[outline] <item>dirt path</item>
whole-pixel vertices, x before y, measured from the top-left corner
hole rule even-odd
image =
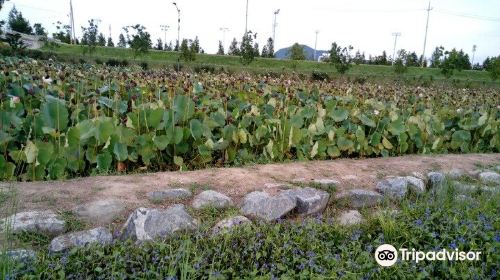
[[[196,193],[205,187],[227,194],[237,201],[248,192],[265,189],[271,192],[277,189],[279,184],[288,183],[298,179],[308,180],[325,178],[339,180],[339,190],[354,188],[374,189],[377,181],[386,176],[406,175],[416,171],[423,173],[434,170],[448,171],[454,168],[470,171],[482,167],[500,164],[500,154],[469,154],[464,155],[410,156],[387,158],[359,159],[341,159],[329,161],[314,161],[250,166],[239,168],[227,168],[211,169],[183,172],[164,172],[160,173],[114,176],[97,176],[64,181],[46,182],[26,182],[13,184],[18,202],[17,211],[30,210],[52,209],[58,211],[69,210],[82,203],[103,199],[116,198],[127,202],[127,208],[133,209],[139,206],[149,207],[153,206],[146,197],[147,192],[173,187],[184,187],[191,188]],[[168,205],[161,204],[153,207],[164,207]]]

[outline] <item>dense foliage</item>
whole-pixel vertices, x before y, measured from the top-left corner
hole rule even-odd
[[[0,59],[2,70],[0,74],[1,99],[0,108],[0,179],[38,180],[55,179],[116,171],[194,169],[209,166],[237,165],[246,163],[314,159],[330,159],[340,157],[365,157],[397,155],[412,153],[481,152],[498,152],[500,147],[498,91],[494,89],[458,90],[453,88],[422,88],[393,84],[357,84],[338,81],[313,81],[301,80],[294,76],[278,78],[203,73],[195,75],[164,70],[144,71],[138,68],[122,68],[83,64],[73,65],[5,57]]]
[[[19,264],[10,268],[9,279],[197,279],[496,279],[499,268],[499,251],[498,195],[474,194],[472,198],[463,202],[455,201],[453,193],[447,194],[432,194],[417,198],[415,202],[402,202],[400,215],[392,216],[387,214],[372,218],[359,228],[347,229],[339,227],[328,213],[323,217],[302,222],[292,222],[282,221],[275,224],[258,224],[254,226],[241,228],[222,236],[210,237],[208,229],[215,223],[215,219],[205,216],[200,217],[206,226],[198,233],[180,235],[162,242],[157,242],[140,245],[117,243],[111,246],[86,248],[53,255],[42,253],[34,263]],[[445,249],[452,253],[456,249],[463,251],[481,251],[480,261],[425,261],[417,263],[399,260],[394,266],[386,268],[379,266],[374,259],[375,248],[384,243],[392,244],[397,248],[415,249],[421,251],[438,251]]]

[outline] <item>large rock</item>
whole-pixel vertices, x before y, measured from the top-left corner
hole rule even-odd
[[[457,180],[464,176],[464,172],[460,169],[453,168],[455,169],[450,170],[447,174],[450,179]]]
[[[111,199],[101,200],[95,201],[78,206],[73,209],[75,215],[88,223],[93,224],[108,224],[112,222],[119,217],[121,213],[125,210],[125,203],[119,200]]]
[[[425,183],[422,179],[411,176],[407,176],[405,177],[407,181],[408,187],[412,192],[417,193],[424,193],[425,191]]]
[[[295,208],[297,204],[297,200],[287,195],[283,195],[283,194],[273,197],[266,193],[257,191],[249,194],[245,196],[241,209],[241,212],[246,216],[247,216],[263,220],[269,222],[277,220],[283,217],[289,213]]]
[[[406,195],[408,188],[408,182],[406,178],[404,177],[391,177],[386,179],[385,179],[377,183],[376,188],[377,191],[391,198],[396,199],[401,199]]]
[[[48,210],[46,211],[32,211],[17,213],[11,216],[0,221],[0,230],[4,231],[8,228],[11,233],[30,232],[35,232],[44,233],[50,235],[57,235],[63,233],[65,229],[65,221],[58,215],[52,211]]]
[[[439,172],[429,172],[427,175],[430,187],[431,188],[438,188],[443,187],[446,183],[446,178],[443,173]]]
[[[202,192],[195,197],[192,203],[193,208],[198,209],[200,209],[206,207],[213,207],[219,209],[227,208],[228,207],[233,205],[232,199],[223,194],[211,190],[207,190]]]
[[[378,204],[383,201],[383,196],[377,192],[361,189],[353,189],[338,193],[335,197],[336,202],[343,206],[347,206],[355,208],[359,208],[370,207],[374,206]]]
[[[229,231],[235,227],[247,224],[251,224],[251,221],[247,218],[243,216],[237,216],[233,217],[222,220],[215,225],[212,229],[212,233],[215,235],[216,234],[224,233]]]
[[[107,229],[103,227],[93,229],[84,231],[75,232],[59,236],[53,239],[50,244],[49,249],[50,252],[59,252],[75,247],[82,247],[88,244],[96,243],[103,245],[112,244],[113,238],[111,232]]]
[[[358,224],[363,222],[363,219],[361,214],[356,210],[350,210],[348,211],[342,212],[338,218],[338,221],[340,225],[347,226]]]
[[[500,185],[500,174],[499,174],[495,172],[486,171],[488,172],[483,172],[479,174],[479,178],[483,184],[493,184]]]
[[[188,198],[192,196],[192,192],[186,189],[180,188],[176,188],[178,189],[170,189],[155,191],[149,192],[147,195],[148,199],[153,202],[162,202],[168,200],[177,200],[184,199]]]
[[[325,179],[313,179],[313,183],[324,186],[338,185],[340,181],[333,179],[323,178]]]
[[[287,190],[282,192],[283,195],[287,195],[291,197],[296,200],[296,212],[301,215],[310,215],[320,213],[325,209],[328,203],[330,196],[328,192],[308,187],[304,188],[298,188]]]
[[[37,255],[35,251],[27,249],[16,249],[14,250],[10,250],[6,252],[6,256],[10,259],[17,262],[30,262],[36,260]],[[1,255],[0,253],[0,257],[1,259]]]
[[[131,214],[124,225],[120,239],[124,240],[129,239],[140,241],[145,241],[152,240],[156,238],[165,238],[179,231],[186,230],[192,230],[196,229],[198,225],[197,221],[190,216],[186,211],[184,205],[177,204],[165,209],[156,209],[138,208]]]

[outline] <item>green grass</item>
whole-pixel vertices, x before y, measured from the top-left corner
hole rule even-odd
[[[256,58],[249,66],[243,66],[237,56],[198,54],[195,61],[187,63],[181,60],[180,63],[185,66],[192,67],[199,65],[211,65],[217,67],[223,67],[228,70],[235,71],[246,71],[258,73],[274,72],[278,73],[295,71],[295,72],[310,75],[314,70],[328,73],[330,76],[337,76],[338,74],[333,66],[327,63],[320,63],[312,61],[300,61],[282,60],[266,58]],[[177,63],[179,55],[177,52],[171,52],[151,50],[147,54],[136,57],[131,49],[101,47],[97,47],[95,52],[92,56],[84,55],[80,46],[62,44],[59,48],[52,50],[62,58],[69,60],[77,60],[81,58],[93,62],[98,59],[104,62],[112,58],[120,60],[124,59],[137,64],[141,62],[146,62],[152,67],[163,67],[167,66],[171,67]],[[414,67],[409,67],[408,72],[402,75],[397,75],[392,66],[368,65],[354,65],[349,71],[347,76],[362,76],[376,79],[385,78],[398,78],[428,80],[432,79],[439,80],[447,80],[441,73],[439,69]],[[492,85],[499,85],[500,81],[493,83],[490,78],[487,72],[483,71],[467,70],[466,71],[456,72],[450,80],[454,80],[476,82]],[[52,51],[45,48],[44,51]]]
[[[202,230],[195,233],[183,233],[164,241],[159,240],[139,246],[131,243],[116,243],[110,246],[96,246],[72,250],[66,253],[50,255],[45,251],[41,252],[34,263],[20,263],[10,268],[10,278],[29,279],[84,279],[88,278],[101,279],[325,279],[494,279],[499,268],[500,222],[498,215],[499,195],[471,194],[472,200],[459,202],[455,199],[453,190],[444,188],[441,192],[411,197],[399,204],[401,212],[397,215],[365,216],[368,220],[363,225],[348,228],[338,226],[331,216],[299,222],[293,221],[282,221],[272,224],[258,223],[252,226],[238,228],[229,233],[217,236],[210,236],[210,226],[201,226]],[[417,263],[402,260],[389,268],[383,268],[377,265],[373,256],[376,247],[384,243],[391,244],[398,248],[414,248],[425,252],[443,250],[482,251],[480,261],[426,261]],[[202,222],[210,224],[228,214],[232,214],[234,210],[224,211],[206,209],[195,214]]]

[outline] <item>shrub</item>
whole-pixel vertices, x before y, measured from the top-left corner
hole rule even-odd
[[[143,61],[143,62],[140,63],[141,68],[144,70],[148,70],[149,68],[149,67],[148,63]]]
[[[198,65],[194,67],[194,72],[197,73],[215,73],[216,70],[214,66],[210,65]]]
[[[329,76],[326,72],[322,72],[314,70],[311,74],[311,79],[314,81],[318,81],[329,80]]]
[[[101,59],[97,58],[96,57],[95,62],[96,64],[101,65],[103,64],[103,61]]]

